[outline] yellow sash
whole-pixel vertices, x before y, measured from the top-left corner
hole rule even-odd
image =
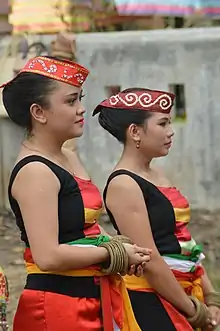
[[[121,331],[141,331],[141,330],[136,321],[132,308],[128,293],[123,278],[119,275],[111,275],[107,277],[109,280],[109,286],[115,288],[119,294],[122,299],[123,297],[123,319],[122,324],[118,326],[121,327]],[[75,277],[79,276],[91,276],[102,277],[106,275],[97,270],[88,269],[74,270],[62,272],[43,272],[34,264],[30,263],[26,263],[26,269],[28,274],[53,274],[65,276],[71,276]],[[103,301],[102,304],[103,307]],[[115,322],[118,323],[118,321]]]

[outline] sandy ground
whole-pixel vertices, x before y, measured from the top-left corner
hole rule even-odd
[[[9,324],[11,327],[13,317],[17,304],[18,299],[24,285],[25,279],[25,272],[23,260],[22,256],[23,248],[19,238],[19,233],[16,228],[13,221],[7,217],[3,217],[5,219],[1,218],[0,225],[0,263],[4,270],[8,278],[10,291],[10,301],[8,309]]]

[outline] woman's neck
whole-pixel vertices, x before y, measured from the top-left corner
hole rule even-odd
[[[62,147],[63,143],[61,143],[49,136],[50,135],[42,136],[33,135],[23,142],[25,143],[24,144],[29,146],[30,147],[37,148],[50,154],[55,156],[57,155],[61,155],[62,151]]]
[[[140,153],[140,150],[137,149],[133,150],[132,151],[125,148],[124,149],[120,159],[116,166],[116,168],[126,168],[134,171],[140,173],[146,173],[150,172],[151,168],[150,166],[151,164],[152,158],[150,158],[147,156]]]

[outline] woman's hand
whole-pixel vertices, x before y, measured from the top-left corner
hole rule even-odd
[[[123,244],[129,257],[129,265],[130,267],[127,273],[129,276],[134,275],[138,277],[142,276],[143,274],[144,268],[146,267],[146,263],[150,261],[151,257],[151,255],[152,249],[142,248],[136,245],[133,245],[125,243],[126,244]]]
[[[133,245],[125,243],[126,244],[123,244],[125,248],[129,258],[129,264],[130,268],[129,269],[128,274],[131,275],[135,274],[136,276],[140,276],[143,274],[143,270],[146,266],[146,263],[150,261],[151,257],[151,249],[143,248],[136,245]]]
[[[143,262],[143,263],[137,266],[135,265],[131,265],[127,273],[130,276],[135,275],[137,277],[143,276],[144,272],[144,270],[146,262]]]
[[[204,331],[214,331],[217,327],[218,326],[220,325],[220,309],[217,307],[213,306],[209,306],[208,309],[209,309],[210,317],[210,321],[207,325],[205,329],[204,327]]]

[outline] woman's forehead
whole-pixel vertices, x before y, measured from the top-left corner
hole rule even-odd
[[[70,85],[66,83],[57,81],[57,93],[59,90],[59,93],[66,94],[71,94],[80,93],[82,89],[81,87],[77,87]]]
[[[169,120],[171,119],[171,114],[162,113],[156,112],[152,112],[152,116],[151,117],[156,120],[160,120],[164,119]]]

